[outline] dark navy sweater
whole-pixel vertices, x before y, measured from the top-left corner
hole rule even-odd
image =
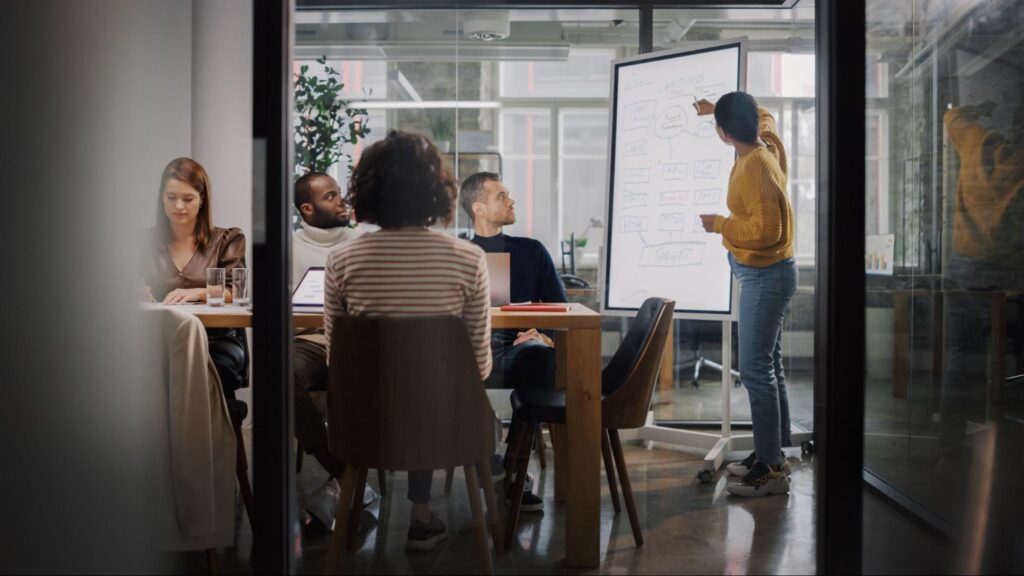
[[[530,238],[509,236],[501,233],[493,237],[474,236],[472,241],[486,252],[493,253],[510,252],[510,298],[513,303],[532,302],[568,302],[564,287],[551,258],[545,247],[538,241]],[[509,329],[505,330],[492,330],[492,349],[511,347],[519,330]]]
[[[510,298],[513,303],[532,302],[567,302],[567,297],[563,285],[549,253],[539,241],[523,237],[513,237],[501,233],[491,237],[474,236],[472,241],[488,253],[508,252],[510,256]]]

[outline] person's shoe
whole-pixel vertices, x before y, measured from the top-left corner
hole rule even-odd
[[[530,491],[526,490],[522,493],[520,508],[520,512],[542,512],[544,507],[543,500]],[[510,504],[510,499],[506,498],[506,504]]]
[[[753,466],[756,460],[756,453],[752,451],[747,457],[740,461],[727,464],[726,469],[730,475],[742,477],[746,475]]]
[[[726,469],[730,475],[742,477],[748,473],[756,461],[756,452],[750,452],[752,453],[741,461],[727,464]],[[787,476],[791,475],[792,471],[784,453],[782,453],[782,467]]]
[[[432,513],[430,521],[425,523],[414,519],[410,522],[407,538],[406,549],[414,551],[428,551],[433,549],[442,541],[447,538],[447,527],[436,514]]]
[[[744,497],[755,497],[788,494],[790,487],[790,480],[780,465],[775,469],[770,468],[758,461],[740,481],[727,485],[727,490],[734,495]]]
[[[340,487],[336,479],[331,478],[326,481],[324,485],[306,499],[304,509],[309,515],[313,523],[326,532],[333,532],[335,513],[340,495]]]

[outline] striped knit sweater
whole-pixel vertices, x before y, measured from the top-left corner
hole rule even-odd
[[[339,245],[329,253],[326,267],[324,319],[329,358],[333,319],[338,315],[395,316],[413,317],[420,316],[453,315],[462,319],[466,326],[482,378],[490,374],[492,363],[490,346],[489,287],[484,251],[471,243],[446,234],[425,229],[379,230]]]
[[[723,234],[723,244],[741,264],[756,267],[766,267],[793,256],[793,241],[794,233],[792,208],[787,197],[787,157],[774,120],[763,107],[759,112],[759,136],[767,145],[737,159],[730,177],[727,204],[731,214],[728,218],[719,216],[715,219],[714,231]]]

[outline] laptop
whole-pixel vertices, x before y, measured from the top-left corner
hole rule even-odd
[[[306,271],[301,280],[294,290],[292,297],[292,306],[296,311],[305,312],[322,312],[324,305],[325,273],[325,267],[311,267]]]
[[[511,299],[510,276],[510,253],[485,253],[488,269],[490,292],[490,305],[493,307],[506,305],[510,303]]]

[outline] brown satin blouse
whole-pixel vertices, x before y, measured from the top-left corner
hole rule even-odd
[[[206,288],[206,268],[225,267],[226,287],[232,289],[232,269],[245,266],[245,236],[239,228],[213,228],[211,240],[203,247],[198,249],[183,269],[179,272],[171,257],[166,244],[160,240],[156,229],[151,229],[149,235],[152,240],[154,258],[145,265],[145,280],[155,298],[160,301],[172,290],[180,288]]]

